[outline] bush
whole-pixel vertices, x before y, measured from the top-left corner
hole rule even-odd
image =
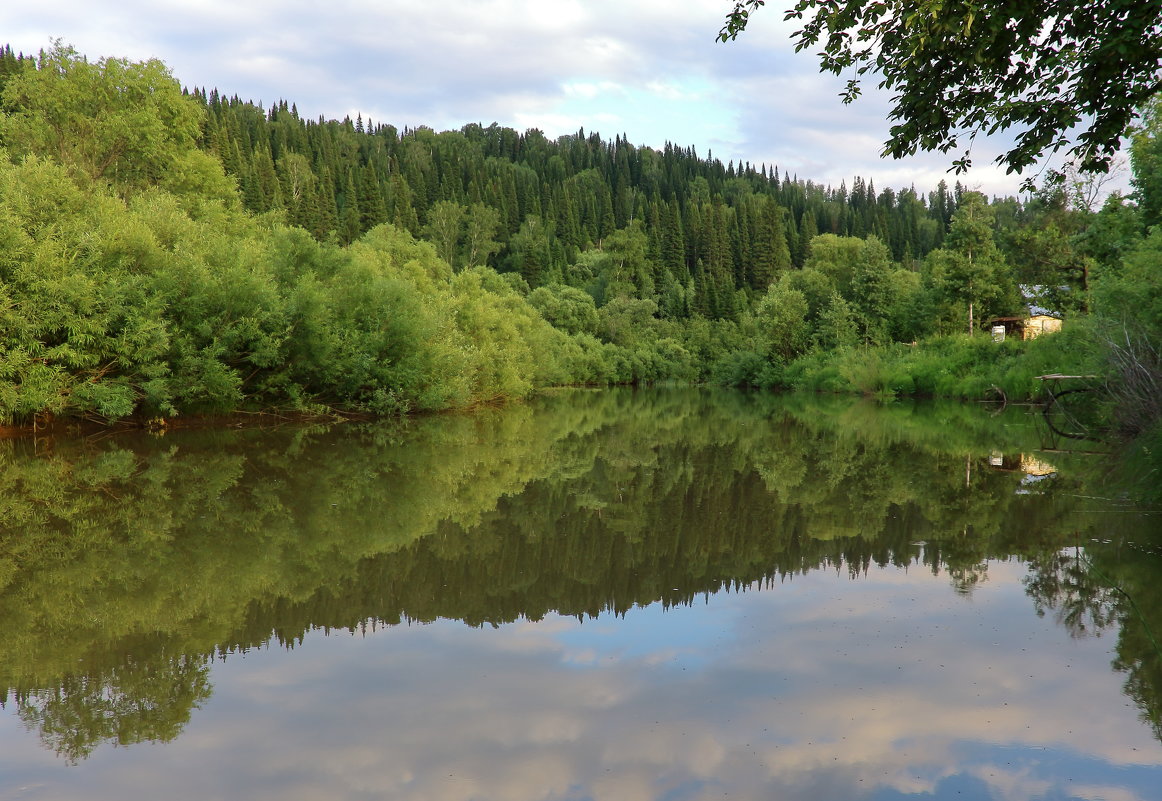
[[[723,386],[748,387],[758,387],[763,385],[763,372],[768,363],[763,356],[753,351],[738,351],[722,357],[713,364],[710,371],[710,378],[713,383]]]

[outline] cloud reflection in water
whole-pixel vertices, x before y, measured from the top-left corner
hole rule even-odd
[[[483,629],[451,621],[392,627],[361,635],[312,633],[292,652],[273,647],[229,658],[213,668],[214,696],[174,744],[98,751],[85,766],[85,798],[434,799],[438,801],[574,799],[633,801],[735,797],[798,800],[984,797],[1014,801],[1067,798],[1148,801],[1162,778],[1162,747],[1139,722],[1111,669],[1107,638],[1075,640],[1050,620],[1037,617],[1019,582],[1025,568],[1016,561],[989,563],[990,581],[966,597],[953,591],[945,574],[875,567],[860,580],[819,570],[767,588],[725,594],[664,611],[658,604],[582,622],[557,616]],[[54,782],[10,797],[45,799],[75,797],[74,774],[63,768]]]

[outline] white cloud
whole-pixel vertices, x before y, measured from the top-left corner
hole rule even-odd
[[[398,126],[423,124],[441,130],[476,122],[539,128],[551,137],[584,129],[611,136],[621,128],[635,143],[661,147],[666,140],[729,160],[773,164],[819,183],[837,183],[858,174],[882,187],[915,184],[923,192],[945,177],[952,156],[927,155],[895,163],[878,157],[888,127],[886,97],[865,80],[866,97],[847,107],[838,100],[841,79],[819,75],[813,55],[792,53],[788,33],[795,28],[772,6],[753,17],[749,30],[732,44],[714,41],[728,6],[720,0],[674,3],[662,0],[447,0],[435,6],[400,0],[343,0],[334,3],[207,0],[96,0],[62,0],[54,3],[10,4],[0,15],[0,27],[17,50],[34,51],[59,36],[90,56],[160,57],[183,83],[269,103],[283,98],[296,104],[303,115],[339,118],[356,113]],[[997,148],[981,143],[973,172],[961,180],[991,193],[1014,191],[1019,181],[988,166]]]
[[[563,88],[566,96],[592,100],[612,94],[625,95],[624,88],[619,84],[607,81],[597,83],[589,82],[576,82],[563,84]]]
[[[48,778],[31,799],[64,798],[83,783],[85,798],[221,798],[224,792],[252,799],[300,798],[501,799],[516,801],[590,796],[596,799],[775,797],[789,801],[855,797],[881,790],[907,794],[943,791],[948,781],[973,782],[1003,801],[1028,801],[1053,796],[1145,801],[1132,784],[1119,783],[1120,769],[1131,765],[1139,776],[1162,776],[1162,750],[1123,699],[1102,642],[1072,640],[1049,620],[1036,617],[1018,582],[1024,570],[1016,563],[992,563],[990,584],[968,603],[948,587],[947,577],[878,569],[856,583],[819,571],[765,591],[715,595],[708,604],[661,611],[659,606],[586,623],[550,615],[544,621],[473,630],[452,622],[382,629],[364,637],[312,634],[291,653],[272,648],[214,664],[215,695],[173,744],[102,750],[78,769],[53,772],[42,757],[35,769]],[[22,758],[31,733],[0,731],[0,775]]]
[[[681,101],[694,99],[698,99],[698,94],[674,82],[655,81],[651,81],[645,84],[644,88],[652,94],[668,101]]]
[[[1079,784],[1072,788],[1072,792],[1077,798],[1089,801],[1148,801],[1144,797],[1123,787],[1104,785]]]

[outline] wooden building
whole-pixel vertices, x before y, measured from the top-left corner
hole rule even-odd
[[[1021,316],[1003,317],[994,318],[990,323],[990,327],[1004,327],[1005,337],[1018,337],[1024,340],[1032,339],[1043,334],[1060,331],[1062,324],[1062,319],[1053,313],[1037,309],[1036,313]]]

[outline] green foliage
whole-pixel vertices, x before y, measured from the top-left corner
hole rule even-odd
[[[755,214],[754,227],[755,231],[746,285],[757,291],[764,291],[781,272],[790,268],[791,258],[784,231],[783,212],[768,196],[761,199]]]
[[[864,243],[858,238],[827,233],[817,236],[810,240],[808,256],[804,265],[804,270],[815,270],[830,279],[830,285],[844,297],[850,297],[853,287],[853,277],[856,265],[861,259]]]
[[[174,658],[140,665],[130,662],[82,677],[67,675],[51,691],[37,690],[21,694],[18,715],[25,726],[39,731],[44,745],[72,763],[86,759],[102,741],[124,746],[145,742],[170,742],[179,735],[193,712],[210,698],[209,657],[179,655]]]
[[[1115,425],[1124,435],[1135,436],[1156,430],[1162,418],[1162,271],[1162,226],[1154,226],[1146,239],[1127,255],[1120,273],[1101,282],[1095,294],[1098,336],[1106,363],[1102,372],[1107,378],[1107,387],[1112,405],[1111,414]]]
[[[773,361],[785,363],[804,353],[810,345],[811,333],[807,320],[808,303],[803,293],[780,282],[771,288],[758,305],[756,312],[756,321],[760,331],[761,341],[765,343],[766,351]]]
[[[890,246],[894,260],[921,257],[939,242],[947,222],[947,193],[923,197],[911,190],[875,194],[869,182],[857,179],[851,193],[780,175],[776,168],[698,158],[691,148],[637,148],[619,137],[610,143],[582,132],[550,142],[537,130],[521,133],[494,125],[438,133],[426,128],[397,130],[390,126],[358,126],[348,121],[305,120],[284,102],[266,110],[234,98],[194,91],[208,113],[202,141],[240,186],[250,212],[285,211],[287,221],[305,227],[323,241],[331,231],[343,242],[353,241],[382,218],[425,239],[435,237],[433,225],[453,206],[468,210],[458,237],[460,251],[449,259],[446,244],[440,254],[457,269],[482,264],[522,273],[532,286],[556,281],[582,287],[587,282],[569,274],[584,250],[606,253],[620,231],[637,227],[647,238],[648,273],[630,270],[623,277],[641,292],[668,293],[663,306],[667,317],[684,319],[697,312],[724,319],[740,312],[733,293],[742,288],[761,294],[777,274],[802,261],[803,247],[819,230],[862,237],[873,233]],[[368,211],[368,204],[383,202],[386,218]],[[701,259],[704,275],[687,291]],[[531,215],[540,221],[521,232]]]
[[[923,340],[916,345],[895,344],[877,348],[851,347],[813,352],[790,363],[774,385],[792,389],[896,396],[913,395],[972,400],[990,398],[1018,401],[1042,399],[1044,390],[1037,376],[1058,372],[1079,375],[1092,374],[1098,367],[1099,355],[1093,350],[1094,331],[1088,323],[1078,321],[1056,334],[1027,341],[1009,339],[999,344],[984,336],[950,335]]]
[[[62,168],[31,157],[19,167],[3,160],[0,169],[0,295],[0,421],[66,413],[89,414],[106,419],[116,419],[147,393],[146,386],[166,376],[165,354],[170,343],[166,326],[157,319],[162,303],[145,289],[137,265],[153,255],[155,245],[143,221],[127,218],[119,201],[97,188],[79,189]]]
[[[463,205],[448,201],[439,201],[429,210],[428,221],[423,230],[423,236],[436,246],[437,253],[447,264],[452,265],[458,261],[458,252],[466,209]]]
[[[735,351],[720,359],[711,366],[710,379],[716,385],[734,387],[759,387],[769,383],[767,379],[770,363],[765,355],[751,351]]]
[[[599,318],[597,308],[591,295],[574,287],[556,284],[536,288],[528,295],[528,302],[553,326],[569,334],[595,334],[599,326]]]
[[[647,255],[648,239],[641,226],[636,222],[628,227],[614,231],[605,239],[604,248],[609,257],[608,264],[609,272],[605,287],[605,297],[614,297],[625,296],[651,298],[654,294],[654,285],[653,276],[657,267],[650,262]]]
[[[0,263],[0,327],[3,331],[3,368],[0,372],[0,418],[11,423],[51,415],[81,415],[110,421],[134,414],[219,413],[240,409],[341,407],[383,413],[462,406],[488,399],[522,397],[538,386],[575,380],[557,360],[571,345],[554,333],[510,282],[489,271],[464,273],[456,279],[432,248],[389,226],[377,227],[347,249],[317,243],[290,229],[268,226],[222,204],[193,217],[185,200],[158,189],[140,190],[128,203],[89,183],[76,184],[65,169],[31,157],[22,164],[0,163],[0,236],[6,244]],[[588,304],[587,331],[596,328],[596,312],[588,296],[570,289],[569,300]]]
[[[1135,247],[1141,236],[1141,222],[1139,209],[1130,203],[1119,193],[1114,192],[1108,197],[1099,212],[1093,216],[1088,227],[1076,236],[1079,248],[1084,255],[1095,260],[1102,274],[1116,274],[1119,270],[1124,256]]]
[[[469,267],[485,265],[490,257],[500,250],[500,244],[494,240],[501,219],[498,211],[482,203],[474,203],[468,208],[463,242],[464,264]]]
[[[883,154],[899,158],[924,150],[953,151],[979,133],[990,134],[1016,127],[1016,145],[995,160],[1018,174],[1043,156],[1068,146],[1074,129],[1081,129],[1069,151],[1083,171],[1106,172],[1136,111],[1159,91],[1158,64],[1162,56],[1162,6],[1127,0],[1081,3],[1074,0],[1049,0],[1032,8],[1021,0],[988,0],[976,3],[945,3],[940,0],[857,0],[839,5],[823,0],[799,0],[785,18],[805,21],[792,36],[797,51],[820,46],[820,69],[837,75],[854,74],[842,96],[847,103],[860,95],[859,79],[870,72],[881,76],[880,87],[895,93],[889,119],[894,122]],[[765,0],[738,0],[719,35],[721,41],[735,39]],[[968,150],[952,163],[960,172],[972,165]]]
[[[619,296],[610,301],[598,310],[599,330],[603,339],[617,345],[632,346],[649,334],[657,313],[657,304],[651,300],[636,299],[625,296]]]
[[[723,165],[670,145],[660,152],[580,134],[550,142],[538,133],[468,125],[460,133],[305,120],[283,102],[265,111],[215,93],[185,96],[158,62],[86,61],[59,44],[37,63],[18,63],[5,73],[0,130],[8,147],[0,161],[0,421],[26,423],[61,414],[110,421],[130,416],[282,409],[382,413],[453,408],[520,396],[553,384],[691,380],[968,396],[1002,386],[1029,394],[1027,379],[998,377],[983,359],[953,360],[974,375],[953,381],[893,344],[921,341],[931,332],[975,329],[977,320],[1019,309],[1015,277],[996,242],[1021,263],[1021,279],[1064,277],[1072,289],[1060,297],[1079,310],[1089,304],[1091,264],[1127,308],[1153,308],[1132,294],[1154,256],[1143,250],[1122,280],[1122,259],[1138,247],[1135,207],[1114,200],[1090,221],[1049,187],[1030,202],[996,201],[942,184],[924,199],[911,190],[880,192],[859,178],[834,190],[786,178],[775,169]],[[163,133],[149,127],[150,114],[168,126]]]
[[[995,241],[992,212],[981,194],[972,192],[963,194],[960,206],[955,214],[944,247],[929,254],[924,266],[925,276],[939,310],[944,332],[966,329],[971,336],[990,317],[1014,314],[1020,307],[1015,280]]]
[[[529,285],[539,285],[542,277],[552,265],[552,245],[554,237],[552,227],[537,215],[529,215],[516,233],[511,237],[509,245],[509,254],[506,264],[507,269],[520,275]]]
[[[0,117],[0,141],[14,157],[37,155],[78,170],[94,180],[108,180],[125,189],[137,189],[165,180],[177,161],[177,170],[190,173],[188,154],[194,149],[204,111],[184,93],[161,61],[133,62],[108,57],[92,63],[58,41],[50,50],[41,53],[36,69],[25,69],[6,80],[2,101],[9,112]],[[191,179],[174,178],[178,185]]]
[[[459,275],[453,284],[452,310],[457,329],[457,352],[463,362],[457,373],[467,378],[469,397],[475,400],[502,400],[527,396],[534,388],[554,384],[570,383],[573,378],[559,363],[559,353],[567,347],[567,337],[549,325],[525,299],[523,295],[504,284],[505,290],[491,289],[498,276],[488,268],[478,267]]]
[[[1131,140],[1130,155],[1133,171],[1132,181],[1141,217],[1140,222],[1145,230],[1162,223],[1162,100],[1155,98],[1145,108],[1140,127]]]
[[[819,316],[819,321],[814,334],[815,345],[824,350],[835,350],[854,346],[859,340],[859,332],[854,314],[846,300],[837,293],[833,293],[829,302]]]
[[[900,327],[900,314],[895,308],[901,301],[896,296],[896,286],[893,282],[893,269],[890,263],[890,252],[876,237],[871,237],[861,242],[859,257],[854,263],[851,277],[850,298],[864,343],[883,343],[889,341],[891,329]]]
[[[875,236],[863,239],[825,234],[812,238],[804,268],[783,276],[789,288],[800,290],[808,300],[807,320],[814,330],[813,336],[817,345],[828,348],[861,342],[869,345],[916,339],[929,325],[925,293],[918,274],[892,263],[890,249]]]
[[[1139,324],[1147,327],[1149,335],[1156,337],[1162,333],[1162,279],[1158,268],[1162,261],[1162,227],[1155,227],[1145,239],[1139,240],[1133,250],[1129,251],[1123,261],[1119,273],[1102,282],[1096,292],[1095,304],[1096,310],[1102,317],[1125,324]]]

